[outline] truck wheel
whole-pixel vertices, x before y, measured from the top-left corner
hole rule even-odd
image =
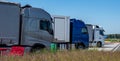
[[[42,52],[45,48],[45,46],[43,45],[36,45],[32,47],[31,50],[32,53],[37,53]]]
[[[82,43],[76,45],[76,49],[85,49],[85,45]]]
[[[102,43],[101,42],[97,42],[97,47],[102,47]]]

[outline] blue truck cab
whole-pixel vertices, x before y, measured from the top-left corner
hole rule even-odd
[[[89,36],[87,28],[84,22],[80,20],[74,19],[70,19],[70,42],[73,44],[75,44],[75,48],[79,49],[80,48],[88,48],[89,46]]]

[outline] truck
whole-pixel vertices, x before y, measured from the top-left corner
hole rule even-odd
[[[54,24],[53,23],[54,34],[54,38],[58,48],[61,49],[73,49],[73,48],[77,49],[81,48],[79,49],[84,48],[88,48],[89,44],[89,38],[86,25],[85,24],[83,21],[75,19],[70,19],[70,17],[68,16],[52,15],[53,20]]]
[[[86,25],[88,30],[89,36],[89,46],[92,47],[103,47],[104,45],[104,39],[105,41],[104,34],[104,29],[101,27],[97,25],[87,24]]]
[[[83,21],[78,19],[79,20],[75,19],[70,19],[70,42],[73,44],[75,44],[76,49],[80,49],[78,48],[82,49],[80,48],[84,49],[89,47],[89,36],[87,28],[84,22]]]
[[[52,43],[54,39],[53,34],[52,23],[53,23],[51,15],[46,11],[44,9],[32,7],[33,6],[28,5],[21,7],[22,6],[18,3],[4,2],[0,2],[0,9],[1,7],[0,12],[0,47],[11,47],[17,45],[23,46],[27,48],[27,51],[33,51],[37,49],[45,49],[43,48],[49,49],[51,44]]]
[[[88,36],[87,27],[86,27],[84,22],[80,20],[74,19],[70,19],[70,17],[68,16],[52,16],[46,11],[44,9],[32,7],[33,6],[27,5],[22,7],[19,3],[4,2],[0,2],[0,36],[0,52],[1,50],[5,50],[8,48],[13,49],[10,47],[17,46],[21,46],[25,48],[25,52],[32,52],[44,49],[50,50],[51,49],[51,45],[56,44],[58,49],[71,49],[72,47],[79,48],[84,48],[88,47],[89,43],[88,44],[89,39]],[[14,47],[15,49],[19,47]],[[6,49],[2,49],[2,48],[6,48]]]

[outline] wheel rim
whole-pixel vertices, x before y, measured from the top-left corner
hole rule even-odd
[[[97,47],[101,47],[101,43],[99,41],[97,44]]]

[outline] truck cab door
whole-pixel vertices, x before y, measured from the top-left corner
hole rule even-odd
[[[94,33],[95,31],[94,35],[95,33],[95,37],[94,40],[97,41],[104,41],[104,35],[103,31],[99,29],[95,29]]]
[[[100,39],[103,44],[105,39],[104,36],[104,30],[100,30],[99,32],[100,36]]]
[[[81,35],[82,37],[80,38],[84,41],[83,42],[87,48],[89,45],[89,36],[88,32],[87,27],[83,27],[81,30],[82,34]]]
[[[53,41],[53,36],[52,23],[50,23],[50,21],[43,19],[45,20],[40,20],[39,23],[39,27],[42,34],[42,38],[47,41]]]

